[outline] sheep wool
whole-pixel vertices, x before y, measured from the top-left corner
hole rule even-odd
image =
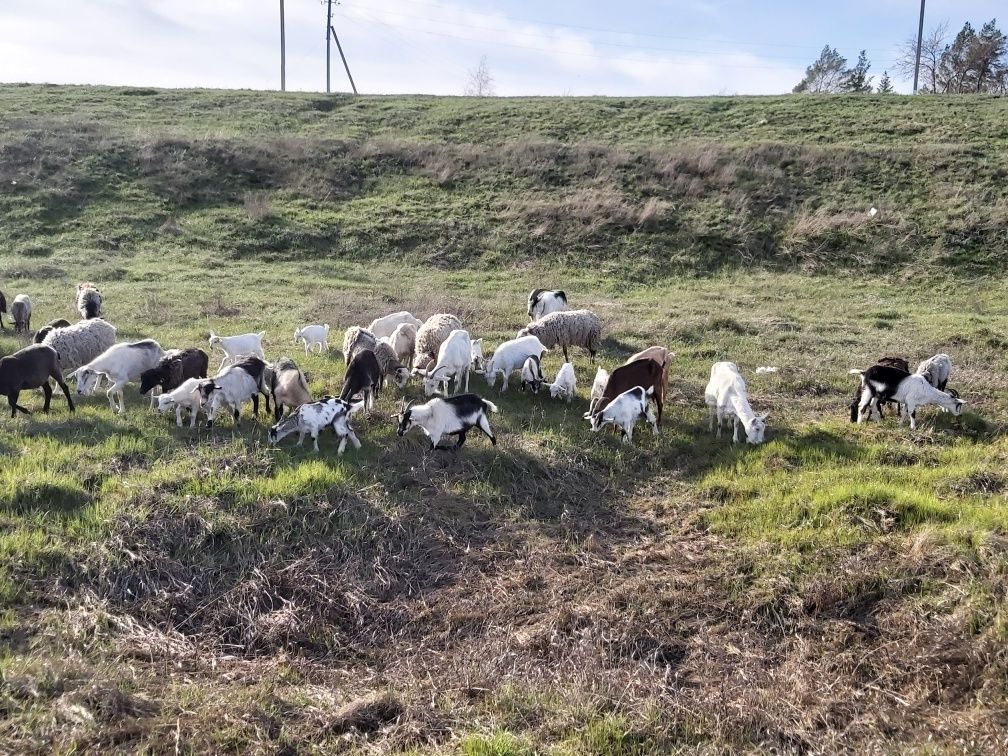
[[[416,335],[414,353],[414,365],[423,368],[432,360],[436,361],[440,347],[453,330],[461,330],[463,326],[459,318],[451,314],[442,313],[433,315],[419,328]]]
[[[55,349],[58,355],[60,370],[65,374],[74,370],[90,362],[116,343],[116,329],[103,319],[96,318],[88,320],[82,320],[75,324],[51,331],[44,339],[42,343]]]
[[[351,326],[345,331],[342,350],[346,364],[349,365],[354,355],[361,350],[369,349],[373,350],[377,342],[376,337],[369,331],[363,328],[356,326]]]
[[[565,310],[549,314],[530,324],[519,332],[519,336],[531,335],[536,337],[549,349],[559,346],[563,349],[566,357],[568,348],[575,346],[583,347],[593,356],[598,351],[603,328],[601,320],[593,312],[586,310]]]

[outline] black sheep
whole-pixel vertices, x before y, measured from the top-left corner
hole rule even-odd
[[[41,387],[44,394],[44,402],[43,411],[48,412],[53,392],[48,379],[53,378],[66,396],[70,412],[74,412],[75,408],[67,385],[64,381],[59,366],[58,354],[51,346],[33,344],[11,355],[0,359],[0,395],[6,395],[11,409],[11,418],[15,417],[17,409],[28,415],[29,411],[17,403],[20,392]]]

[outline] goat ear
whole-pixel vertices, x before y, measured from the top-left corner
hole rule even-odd
[[[766,421],[770,413],[769,412],[765,412],[758,416],[758,420],[759,419],[763,421]]]

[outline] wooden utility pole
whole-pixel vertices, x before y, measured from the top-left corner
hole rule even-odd
[[[358,94],[355,84],[349,69],[348,64],[342,49],[334,28],[330,25],[329,29],[335,41],[351,85],[354,95]]]
[[[281,71],[281,91],[285,91],[285,23],[284,0],[280,0],[280,43]]]
[[[918,90],[919,73],[922,47],[922,40],[924,21],[925,0],[921,0],[919,26],[916,54],[916,59],[914,75],[913,92],[915,95]]]
[[[332,27],[332,0],[327,0],[327,18],[325,35],[326,39],[326,90],[327,94],[331,92],[330,63],[330,51],[331,47],[330,34],[330,30]]]

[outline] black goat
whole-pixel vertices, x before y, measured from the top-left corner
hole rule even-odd
[[[365,409],[369,409],[373,405],[374,397],[380,390],[382,378],[382,372],[374,352],[370,350],[362,350],[355,354],[348,366],[339,398],[346,402],[350,402],[354,396],[360,395],[365,403]]]

